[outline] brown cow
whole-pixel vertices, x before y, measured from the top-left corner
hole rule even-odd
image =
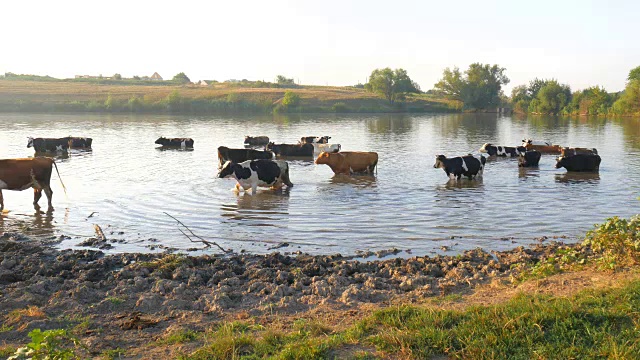
[[[49,211],[53,210],[52,201],[52,191],[50,185],[50,179],[52,171],[52,164],[55,166],[59,176],[58,168],[53,159],[46,157],[38,157],[34,158],[12,159],[4,159],[0,160],[0,212],[4,207],[4,203],[2,193],[2,189],[21,191],[30,188],[34,188],[34,209],[39,210],[38,202],[42,195],[43,189],[48,199],[48,207]]]
[[[562,147],[559,145],[554,145],[549,142],[541,141],[534,141],[531,139],[523,139],[522,147],[523,146],[527,149],[525,150],[531,151],[535,150],[541,152],[541,153],[556,154],[560,153]]]
[[[569,157],[574,156],[579,154],[590,155],[598,155],[597,149],[593,148],[581,148],[563,147],[561,150],[561,157]]]
[[[317,158],[315,162],[317,164],[327,164],[335,174],[345,174],[349,175],[353,173],[361,173],[363,172],[373,174],[378,162],[378,154],[375,152],[322,152]]]

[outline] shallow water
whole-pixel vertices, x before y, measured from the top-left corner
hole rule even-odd
[[[279,251],[350,254],[396,247],[416,255],[461,251],[479,246],[492,250],[502,250],[537,241],[539,237],[567,236],[573,242],[596,224],[611,216],[630,216],[640,211],[640,124],[639,120],[561,119],[548,117],[520,118],[487,114],[398,116],[394,115],[311,115],[280,117],[267,116],[199,117],[149,115],[39,114],[0,114],[0,158],[33,156],[33,150],[26,148],[27,136],[42,137],[84,136],[93,137],[93,152],[74,152],[57,162],[68,193],[66,197],[55,173],[52,178],[55,211],[51,214],[33,214],[31,191],[4,191],[6,212],[0,219],[0,230],[18,230],[40,236],[71,236],[61,246],[71,247],[94,234],[93,224],[99,224],[109,238],[125,240],[111,251],[147,251],[159,245],[181,249],[199,247],[179,232],[177,223],[163,212],[178,218],[199,236],[237,251],[264,252],[282,241],[291,244]],[[328,167],[303,160],[290,161],[293,189],[281,191],[260,190],[256,196],[233,193],[235,179],[217,179],[217,146],[242,147],[244,135],[267,135],[277,142],[295,143],[301,136],[332,136],[331,142],[342,144],[342,150],[378,151],[380,157],[377,176],[336,177]],[[517,146],[524,136],[568,146],[596,147],[603,160],[599,174],[573,175],[556,168],[553,155],[543,155],[538,169],[519,170],[516,159],[489,160],[482,180],[449,181],[443,170],[433,168],[436,153],[454,156],[475,152],[484,143]],[[160,151],[153,143],[158,136],[195,138],[194,151]],[[46,197],[39,201],[45,208]]]

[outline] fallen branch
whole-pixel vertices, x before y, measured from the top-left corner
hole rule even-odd
[[[233,251],[229,250],[226,250],[223,248],[218,244],[216,242],[208,241],[197,235],[183,223],[179,220],[166,212],[163,213],[176,221],[180,225],[181,225],[189,231],[193,237],[194,237],[200,240],[194,240],[180,228],[177,229],[192,242],[199,242],[203,243],[206,247],[210,247],[214,245],[219,248],[222,252],[226,253],[230,253]]]

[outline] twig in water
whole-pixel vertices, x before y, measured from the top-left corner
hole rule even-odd
[[[220,245],[215,242],[208,241],[197,235],[183,223],[179,220],[166,212],[163,213],[176,221],[190,232],[192,236],[200,240],[199,241],[195,240],[194,240],[188,235],[180,228],[177,229],[192,242],[202,242],[206,247],[210,247],[214,245],[219,248],[222,252],[227,253],[233,252],[230,250],[226,250],[220,246]]]
[[[96,233],[96,234],[100,241],[104,242],[107,240],[105,235],[104,234],[104,233],[100,226],[96,224],[94,224],[94,229]]]
[[[87,218],[87,219],[93,217],[95,213],[96,215],[97,211],[96,213],[95,211],[91,213]]]

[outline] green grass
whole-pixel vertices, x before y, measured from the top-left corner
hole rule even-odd
[[[181,344],[191,342],[201,338],[203,334],[200,332],[186,329],[188,330],[183,330],[172,332],[162,339],[158,341],[158,344],[166,345]]]
[[[190,359],[324,359],[338,356],[355,359],[372,359],[379,355],[419,359],[443,355],[456,358],[491,359],[573,358],[578,359],[613,358],[618,359],[640,358],[640,280],[616,289],[583,292],[570,298],[520,295],[508,302],[499,305],[470,307],[464,310],[444,310],[425,307],[408,306],[392,307],[377,311],[369,317],[342,331],[333,331],[329,326],[302,321],[295,322],[287,331],[278,331],[249,323],[226,323],[205,335],[206,345],[185,358]],[[339,351],[355,345],[366,348],[347,355]]]

